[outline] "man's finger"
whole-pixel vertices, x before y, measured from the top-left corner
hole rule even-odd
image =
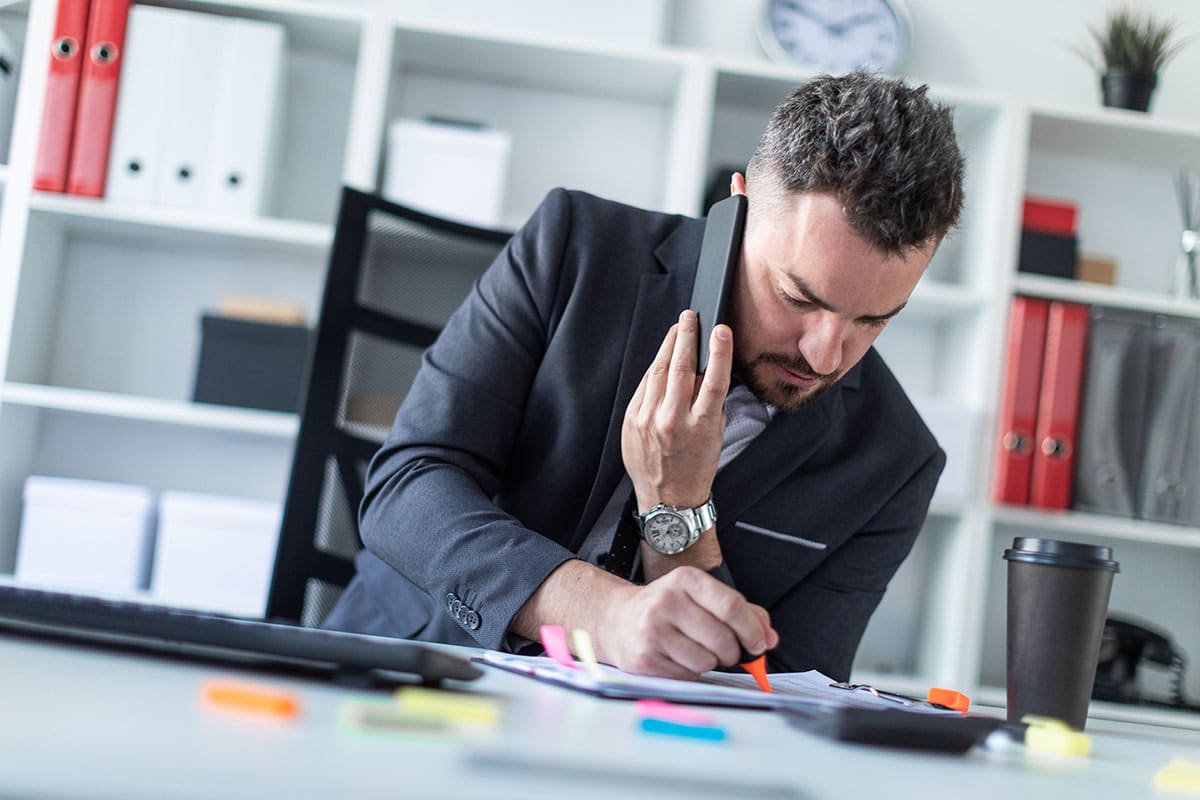
[[[732,332],[729,326],[722,324],[715,327],[710,336],[710,353],[709,360],[692,409],[697,416],[715,416],[722,413],[724,403],[730,387],[733,356],[733,347]]]
[[[765,625],[740,593],[708,575],[701,573],[695,582],[690,584],[688,591],[695,602],[731,629],[738,640],[742,649],[755,656],[762,654],[767,648],[772,633],[769,624]]]
[[[672,325],[668,331],[654,359],[644,375],[634,396],[637,400],[637,409],[648,408],[652,409],[657,408],[666,389],[667,377],[670,367],[670,358],[675,346],[678,332],[678,325]],[[634,409],[634,403],[631,399],[630,409]]]
[[[681,313],[677,327],[678,331],[671,359],[665,395],[662,404],[669,412],[685,416],[690,409],[695,391],[698,350],[698,336],[699,324],[697,314],[689,309]]]

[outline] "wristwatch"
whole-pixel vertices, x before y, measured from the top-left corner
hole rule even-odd
[[[637,520],[642,538],[656,551],[665,555],[674,555],[682,552],[694,544],[699,538],[701,533],[716,523],[716,511],[711,497],[705,503],[695,508],[681,508],[667,504],[658,504],[644,514],[640,514],[635,510],[632,515]]]

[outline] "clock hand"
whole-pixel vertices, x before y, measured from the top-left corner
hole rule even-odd
[[[824,28],[828,28],[829,26],[827,21],[824,17],[817,14],[805,4],[796,0],[783,4],[788,8],[795,13],[819,24]]]
[[[850,29],[876,20],[880,18],[878,12],[870,12],[857,15],[850,18],[826,25],[826,27],[830,34],[837,36],[842,36]]]

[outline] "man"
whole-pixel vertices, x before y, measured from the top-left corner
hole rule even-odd
[[[637,673],[683,678],[766,651],[771,670],[817,669],[844,680],[868,619],[922,526],[945,457],[871,344],[891,318],[903,308],[942,237],[956,224],[961,209],[963,163],[948,110],[900,82],[859,73],[807,83],[777,108],[743,178],[735,174],[731,190],[748,196],[746,231],[730,303],[730,324],[713,330],[708,370],[696,377],[697,321],[687,310],[705,221],[643,211],[576,192],[554,191],[498,257],[430,350],[389,436],[370,467],[357,576],[326,623],[329,627],[494,648],[518,648],[548,622],[590,631],[601,660]],[[700,535],[681,553],[667,554],[625,532],[621,519],[665,509],[681,508],[675,521]]]

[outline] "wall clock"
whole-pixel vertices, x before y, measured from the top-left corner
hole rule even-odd
[[[895,74],[901,70],[909,47],[911,26],[908,11],[900,0],[765,0],[759,27],[760,40],[771,58],[784,63],[807,67],[834,74],[841,74],[861,68]]]

